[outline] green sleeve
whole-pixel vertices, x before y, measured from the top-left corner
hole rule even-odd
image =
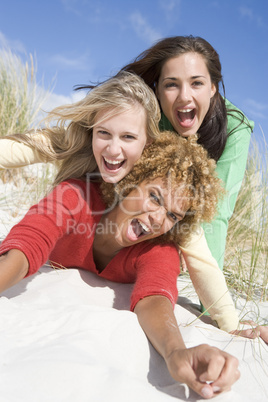
[[[233,213],[237,197],[241,186],[245,171],[249,146],[251,134],[254,127],[254,123],[245,117],[245,121],[241,124],[241,116],[238,109],[227,100],[225,100],[227,111],[231,109],[231,114],[228,114],[228,118],[227,131],[229,134],[224,151],[217,163],[217,172],[223,183],[227,193],[224,199],[220,203],[218,207],[218,215],[211,224],[202,224],[207,242],[212,255],[216,260],[220,268],[223,269],[224,257],[228,225],[228,222]],[[171,124],[162,112],[161,120],[159,126],[161,131],[166,130],[170,130],[175,131]]]
[[[224,257],[228,225],[228,222],[233,213],[238,194],[242,183],[245,171],[249,146],[251,135],[254,125],[252,121],[247,120],[239,125],[240,118],[238,113],[233,112],[233,114],[228,116],[228,123],[227,132],[230,133],[223,153],[218,161],[216,170],[221,180],[223,181],[225,189],[227,192],[225,198],[219,203],[217,216],[211,224],[203,224],[206,240],[213,256],[216,260],[220,268],[223,269]],[[227,109],[237,109],[230,102],[226,100]]]

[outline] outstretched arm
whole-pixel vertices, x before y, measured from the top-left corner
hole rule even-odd
[[[180,248],[187,265],[190,276],[196,292],[203,305],[209,312],[213,320],[217,321],[219,328],[228,332],[237,329],[239,325],[239,318],[225,280],[223,273],[219,268],[209,249],[202,229],[200,228],[199,232],[192,235],[191,240],[185,245],[180,245]]]
[[[18,140],[3,137],[0,140],[0,169],[16,168],[26,166],[31,164],[40,163],[45,163],[49,160],[33,146],[29,144],[24,143]],[[49,147],[48,139],[40,133],[31,137],[35,139],[36,143],[41,142]]]
[[[205,345],[201,345],[187,349],[182,338],[173,310],[171,302],[165,296],[149,296],[139,301],[134,310],[138,317],[140,324],[151,343],[164,359],[171,375],[175,380],[186,384],[201,396],[207,399],[211,398],[222,392],[229,390],[234,382],[239,378],[238,363],[236,358],[216,348]]]
[[[0,293],[14,285],[24,278],[28,272],[29,264],[27,259],[25,255],[19,250],[15,249],[11,249],[10,251],[0,257]]]

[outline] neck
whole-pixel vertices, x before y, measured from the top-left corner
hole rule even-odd
[[[108,213],[103,215],[100,221],[97,226],[94,239],[93,246],[93,250],[94,260],[98,270],[101,272],[112,259],[122,248],[117,242],[116,237],[116,226],[114,218],[115,214],[114,209]]]

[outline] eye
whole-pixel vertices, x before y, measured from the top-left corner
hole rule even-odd
[[[169,218],[175,223],[179,221],[179,220],[176,215],[171,212],[169,212],[167,213]]]
[[[160,199],[157,195],[157,194],[152,191],[151,191],[149,195],[150,195],[150,199],[155,203],[159,205],[161,205]]]
[[[124,139],[129,140],[134,140],[137,138],[135,136],[128,134],[127,134],[123,136]]]
[[[174,82],[169,82],[165,84],[165,88],[169,89],[168,88],[176,87],[178,85]]]
[[[107,131],[103,130],[98,130],[97,133],[101,136],[108,136],[111,134]]]
[[[201,81],[194,81],[192,85],[197,87],[202,86],[205,84]]]

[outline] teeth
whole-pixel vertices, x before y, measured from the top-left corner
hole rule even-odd
[[[123,162],[123,160],[120,161],[110,160],[104,157],[104,160],[108,163],[114,165],[115,165],[119,164]]]
[[[181,109],[183,110],[178,110],[179,112],[186,113],[190,112],[194,109]]]
[[[147,226],[142,222],[138,220],[138,221],[142,228],[145,232],[150,232],[150,230],[148,226]]]

